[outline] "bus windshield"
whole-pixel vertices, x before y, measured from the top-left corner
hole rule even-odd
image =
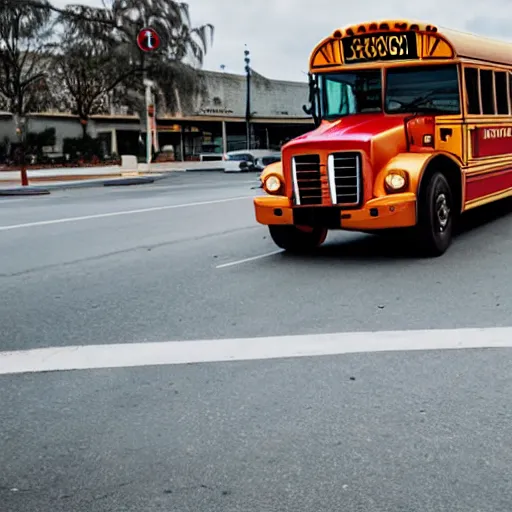
[[[430,112],[444,114],[460,114],[460,106],[458,72],[456,65],[443,65],[441,66],[419,66],[389,69],[387,72],[385,109],[387,113],[403,113]]]
[[[387,69],[386,73],[385,112],[389,114],[398,113],[414,113],[423,112],[443,114],[460,114],[459,80],[457,66],[452,64],[437,66],[411,66]],[[333,119],[353,114],[376,112],[382,112],[382,69],[325,74],[320,77],[320,82],[322,113],[323,119]]]
[[[345,72],[323,75],[320,85],[322,93],[323,118],[327,119],[331,119],[354,114],[369,112],[382,112],[382,87],[381,70],[367,70],[365,71]]]

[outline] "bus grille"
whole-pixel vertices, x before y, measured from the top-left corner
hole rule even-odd
[[[329,155],[327,168],[328,168],[329,183],[332,203],[337,204],[350,205],[354,206],[359,204],[361,197],[361,154],[356,152],[342,152]]]
[[[321,178],[320,169],[320,159],[319,155],[302,155],[293,157],[292,162],[292,174],[294,189],[295,199],[296,205],[322,205],[322,199]]]

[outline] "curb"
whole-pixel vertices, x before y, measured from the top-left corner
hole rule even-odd
[[[224,172],[224,168],[223,167],[221,168],[197,168],[185,169],[185,172]]]
[[[18,187],[20,188],[8,189],[0,189],[0,196],[30,196],[49,195],[50,191],[47,188],[45,189],[37,187]]]
[[[29,187],[33,190],[60,190],[73,189],[90,188],[108,186],[123,185],[123,182],[130,181],[130,185],[151,183],[168,177],[164,175],[157,175],[159,176],[144,177],[146,176],[121,179],[123,178],[94,180],[86,180],[78,182],[74,182],[54,184],[48,184],[43,187],[33,186]],[[9,193],[5,195],[15,195],[10,193],[12,191],[21,189],[21,187],[14,189],[0,189],[0,195],[2,195],[4,191]]]
[[[118,186],[130,186],[140,184],[147,184],[154,183],[155,178],[147,177],[132,177],[134,178],[119,179],[111,180],[103,182],[103,186],[107,187]]]

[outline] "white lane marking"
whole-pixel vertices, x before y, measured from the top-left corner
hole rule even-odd
[[[222,203],[244,199],[252,198],[253,196],[240,196],[231,198],[207,201],[165,206],[147,208],[116,212],[113,212],[83,216],[41,221],[14,225],[0,226],[0,231],[5,231],[24,228],[56,224],[81,221],[86,220],[110,217],[127,215],[173,209],[189,207],[206,205]]]
[[[493,348],[512,348],[512,327],[500,328],[366,332],[342,333],[258,338],[170,342],[55,347],[11,352],[0,352],[0,375],[24,373],[165,365],[275,359],[363,353],[404,351]]]
[[[217,266],[216,269],[220,269],[229,267],[261,259],[269,257],[283,252],[283,250],[277,250],[271,252],[240,260],[231,262],[230,263],[222,264]]]
[[[28,196],[24,198],[13,198],[9,196],[5,196],[0,199],[0,205],[3,205],[10,204],[23,201],[27,202],[32,200],[37,197],[40,199],[48,196],[31,196],[33,197]]]

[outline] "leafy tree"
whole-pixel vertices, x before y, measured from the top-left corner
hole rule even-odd
[[[193,27],[191,21],[187,4],[170,0],[103,0],[102,7],[76,5],[65,8],[73,14],[69,21],[71,29],[94,41],[103,40],[114,47],[123,56],[121,60],[128,69],[132,79],[127,89],[138,91],[136,97],[128,93],[123,95],[131,107],[142,113],[143,78],[148,78],[157,83],[160,90],[160,97],[166,98],[165,105],[172,105],[175,88],[179,89],[182,96],[194,96],[200,84],[197,75],[193,80],[193,69],[201,66],[205,55],[213,39],[214,28],[211,24]],[[156,30],[161,39],[161,47],[157,52],[147,53],[140,51],[136,44],[136,39],[140,30],[148,25]],[[105,30],[106,26],[115,27],[111,30]],[[171,92],[166,92],[171,85]]]

